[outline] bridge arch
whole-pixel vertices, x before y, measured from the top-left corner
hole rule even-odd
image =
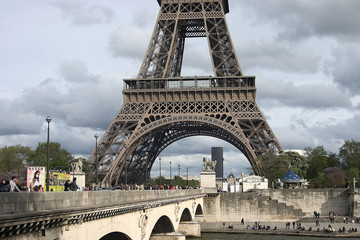
[[[192,215],[189,209],[187,208],[185,208],[182,213],[180,220],[180,222],[190,221],[194,220],[193,219]]]
[[[198,204],[195,211],[195,216],[203,215],[203,209],[201,205],[202,204]]]
[[[129,236],[123,233],[119,232],[113,232],[109,233],[99,239],[100,240],[132,240]]]
[[[172,143],[184,138],[195,136],[208,136],[217,138],[225,141],[231,144],[244,154],[257,174],[261,172],[260,164],[257,162],[256,155],[242,129],[228,117],[221,115],[216,115],[196,116],[192,115],[172,116],[159,115],[155,117],[149,118],[147,123],[143,122],[142,126],[127,140],[125,146],[116,159],[122,164],[113,164],[110,170],[111,174],[108,176],[115,185],[127,179],[127,182],[140,183],[144,183],[150,174],[152,166],[159,154]]]
[[[165,233],[169,233],[175,231],[172,223],[168,216],[166,216],[164,215],[159,218],[155,224],[155,226],[154,226],[151,234]]]

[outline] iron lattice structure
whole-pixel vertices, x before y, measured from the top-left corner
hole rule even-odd
[[[159,13],[149,45],[138,75],[136,79],[124,79],[124,87],[123,91],[124,103],[118,114],[112,122],[88,159],[94,166],[93,176],[97,171],[103,184],[108,183],[117,184],[121,182],[145,183],[149,176],[153,164],[158,155],[170,144],[180,139],[192,136],[211,136],[229,142],[241,151],[247,157],[256,174],[262,175],[262,166],[258,159],[263,153],[271,151],[283,152],[283,150],[260,110],[255,101],[256,93],[255,76],[243,76],[242,71],[238,62],[225,19],[225,14],[229,12],[228,0],[158,0],[160,7]],[[192,37],[207,37],[214,75],[209,77],[182,77],[181,72],[185,40]]]

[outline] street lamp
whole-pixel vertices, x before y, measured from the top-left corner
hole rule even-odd
[[[187,189],[188,187],[188,168],[186,168],[186,172],[187,184]]]
[[[171,167],[172,162],[170,160],[170,186],[172,184],[172,180],[171,171],[172,170]]]
[[[50,130],[49,125],[51,120],[52,120],[50,116],[48,116],[47,115],[46,120],[48,124],[47,139],[47,160],[46,177],[46,191],[49,191],[50,173],[49,175],[49,134]]]
[[[159,189],[161,185],[161,156],[159,159]]]
[[[148,171],[147,166],[148,168],[147,164],[148,166],[148,152],[146,152],[145,157],[146,158],[145,161],[145,187],[147,185],[148,181]]]
[[[180,178],[180,165],[178,165],[178,175]]]
[[[96,132],[94,136],[96,140],[95,145],[95,169],[96,167],[95,172],[95,177],[96,184],[97,186],[99,182],[98,175],[98,160],[97,145],[97,139],[99,135]]]
[[[127,171],[128,165],[125,159],[125,186],[126,190],[129,190],[127,186]]]

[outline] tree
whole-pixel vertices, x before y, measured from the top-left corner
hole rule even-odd
[[[260,157],[260,162],[262,162],[262,166],[261,166],[265,177],[268,179],[269,183],[270,184],[285,175],[286,173],[289,169],[290,165],[290,161],[287,157],[287,156],[282,154],[280,155],[276,155],[273,153],[269,152]]]
[[[309,167],[307,159],[306,160],[305,156],[301,155],[297,152],[292,151],[289,151],[284,153],[285,157],[286,156],[290,163],[290,169],[296,173],[299,176],[303,178],[305,178]]]
[[[341,167],[341,163],[339,155],[334,153],[329,153],[328,156],[328,166],[331,167]]]
[[[19,170],[23,168],[32,152],[31,148],[30,147],[26,147],[19,145],[15,145],[17,146],[6,146],[0,149],[0,170],[4,172],[7,172],[13,170]]]
[[[339,156],[345,169],[357,168],[360,169],[360,142],[352,140],[346,140],[342,147],[340,147],[339,152]]]
[[[328,154],[325,150],[323,146],[319,146],[315,148],[313,148],[309,147],[305,149],[305,157],[307,158],[309,166],[306,176],[307,176],[307,179],[317,179],[319,174],[326,168],[328,167]]]
[[[63,168],[70,167],[69,163],[74,159],[72,155],[65,149],[61,147],[60,143],[52,142],[50,142],[49,147],[49,154],[50,162],[49,160],[50,169]],[[47,143],[45,142],[41,142],[43,143],[39,143],[36,149],[31,155],[28,160],[28,164],[30,165],[39,166],[46,166],[47,160]]]
[[[346,172],[338,167],[329,167],[325,169],[324,169],[322,173],[323,173],[325,180],[323,184],[326,187],[330,187],[341,188],[345,187],[346,183]]]

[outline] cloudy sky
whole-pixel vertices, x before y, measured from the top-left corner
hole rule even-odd
[[[46,115],[51,116],[50,131],[50,140],[58,142],[74,155],[87,157],[95,146],[94,133],[102,135],[122,105],[122,79],[136,77],[152,33],[159,7],[156,0],[103,0],[0,0],[0,147],[20,144],[35,149],[38,143],[46,141],[47,131]],[[323,145],[326,150],[337,153],[344,140],[354,139],[359,141],[360,117],[359,111],[360,101],[360,14],[360,0],[229,0],[230,11],[227,15],[227,21],[240,64],[245,75],[256,75],[257,102],[278,139],[285,150],[296,150]],[[203,156],[210,157],[212,147],[224,147],[225,174],[232,172],[238,176],[242,170],[247,172],[250,165],[239,151],[225,142],[213,138],[195,137],[175,142],[162,153],[162,175],[168,174],[170,160],[175,175],[179,164],[182,176],[188,166],[190,175],[199,175]],[[197,75],[213,75],[206,39],[187,39],[182,76]],[[158,162],[154,163],[152,175],[158,176]]]

